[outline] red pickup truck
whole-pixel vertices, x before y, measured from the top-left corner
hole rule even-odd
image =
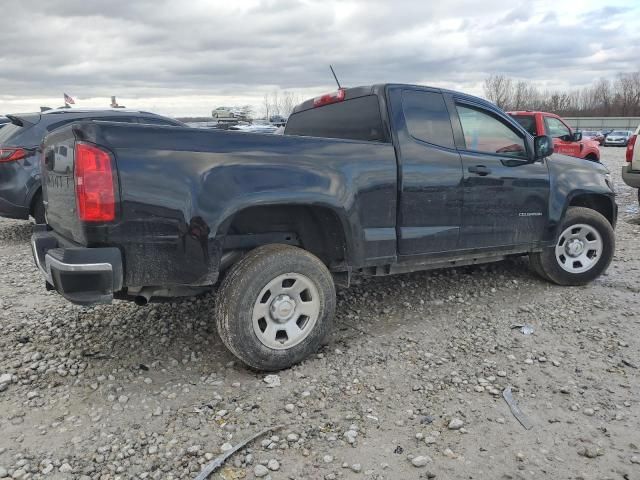
[[[514,111],[508,113],[533,136],[540,135],[548,135],[552,137],[554,142],[554,152],[562,154],[577,157],[593,161],[599,161],[600,157],[599,145],[597,141],[589,139],[582,139],[582,132],[573,132],[571,128],[565,123],[561,117],[551,113],[535,111]]]

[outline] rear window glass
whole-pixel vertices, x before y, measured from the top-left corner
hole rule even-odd
[[[7,141],[19,133],[22,129],[22,127],[12,124],[10,124],[3,127],[0,131],[0,145],[4,144]]]
[[[536,130],[536,126],[535,117],[531,115],[513,115],[512,117],[529,133],[534,136],[537,136]]]
[[[33,126],[21,127],[14,124],[9,124],[0,129],[0,145],[5,145],[29,147],[33,147],[39,145],[42,139],[38,132],[40,131]]]
[[[310,136],[368,141],[386,141],[387,137],[382,122],[377,95],[369,95],[345,101],[303,111],[291,115],[286,125],[285,134],[290,135]]]
[[[454,148],[453,132],[448,111],[445,104],[444,99],[441,94],[432,92],[410,91],[411,90],[403,91],[402,98],[403,110],[409,132],[414,138],[433,144],[450,148]]]

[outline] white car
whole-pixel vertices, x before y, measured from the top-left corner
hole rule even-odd
[[[629,138],[626,148],[626,165],[622,167],[622,176],[625,183],[633,188],[640,189],[640,149],[635,147],[638,142],[637,138],[640,133],[640,125]],[[638,192],[638,199],[640,204],[640,190]]]
[[[633,132],[628,131],[618,130],[614,130],[606,136],[604,142],[604,146],[627,146],[630,138]]]

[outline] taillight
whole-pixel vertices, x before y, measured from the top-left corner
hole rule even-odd
[[[3,163],[15,161],[25,158],[27,155],[27,150],[20,148],[0,148],[0,163]]]
[[[330,93],[314,98],[313,103],[314,107],[317,107],[329,104],[340,102],[345,99],[345,89],[339,89],[338,91]]]
[[[626,151],[626,162],[631,163],[633,159],[634,148],[636,141],[637,137],[636,133],[630,137],[630,138],[627,144]]]
[[[77,143],[75,150],[75,187],[78,215],[81,220],[87,222],[108,222],[115,220],[115,184],[112,167],[111,155],[98,147],[84,143]]]

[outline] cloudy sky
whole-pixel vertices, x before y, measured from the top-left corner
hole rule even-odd
[[[542,0],[538,1],[456,0],[237,0],[1,0],[2,26],[0,30],[0,113],[37,110],[40,105],[60,106],[63,91],[76,98],[78,106],[106,106],[112,94],[129,107],[149,109],[168,115],[206,115],[218,105],[254,104],[258,110],[263,93],[288,89],[306,98],[336,88],[327,66],[333,64],[344,86],[391,81],[443,86],[482,95],[482,82],[489,74],[501,73],[534,81],[541,87],[581,87],[600,77],[614,77],[616,73],[640,70],[640,0]]]

